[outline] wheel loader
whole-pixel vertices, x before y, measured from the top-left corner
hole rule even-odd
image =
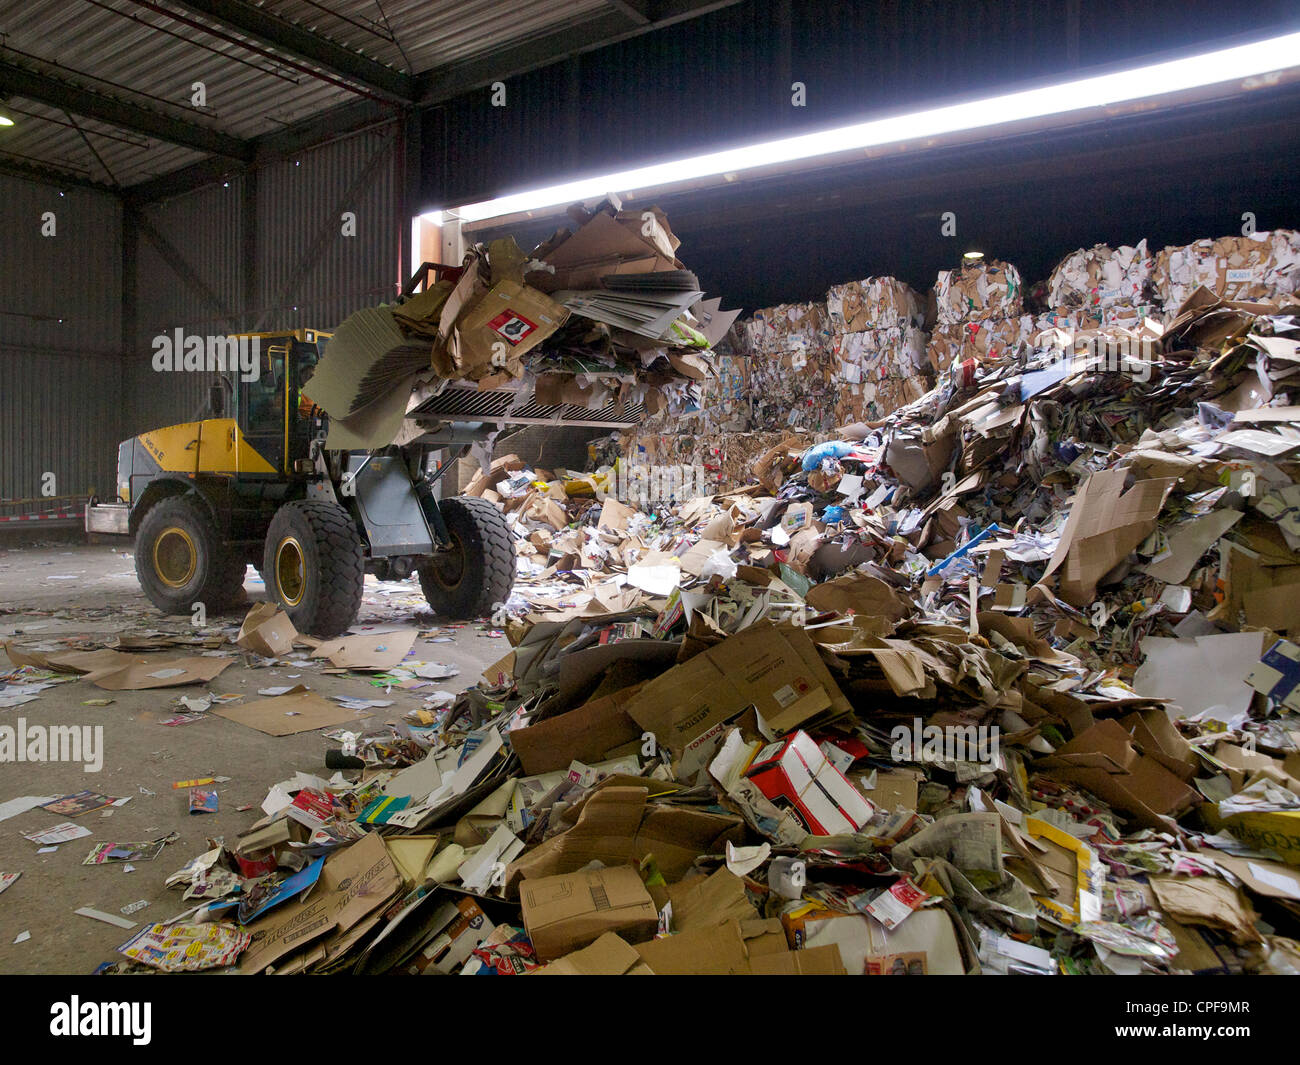
[[[134,536],[136,570],[145,595],[168,614],[191,614],[197,602],[214,614],[241,602],[247,564],[260,570],[270,600],[281,605],[300,632],[327,637],[344,632],[356,619],[367,571],[387,580],[416,576],[434,613],[466,620],[490,614],[512,591],[516,566],[514,543],[501,509],[489,500],[472,497],[437,498],[436,485],[458,456],[474,450],[484,465],[502,428],[517,425],[627,427],[641,420],[640,405],[599,411],[538,403],[526,386],[483,390],[468,382],[433,380],[412,391],[399,443],[374,452],[327,449],[328,417],[302,393],[331,335],[307,328],[241,336],[259,340],[260,373],[250,380],[236,370],[213,377],[204,418],[139,434],[119,445],[115,502],[92,497],[85,512],[87,532]],[[406,288],[412,292],[438,268],[425,263]]]

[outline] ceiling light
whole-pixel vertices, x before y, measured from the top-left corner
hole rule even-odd
[[[1300,55],[1300,32],[1198,55],[1042,87],[855,124],[563,183],[462,206],[458,214],[467,223],[521,212],[562,207],[578,201],[604,197],[613,189],[624,196],[662,186],[904,142],[918,141],[1050,116],[1060,116],[1250,79],[1297,68]]]

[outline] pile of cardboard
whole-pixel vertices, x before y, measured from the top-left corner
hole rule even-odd
[[[569,404],[590,409],[641,404],[651,413],[698,407],[701,385],[713,377],[711,346],[723,337],[737,314],[721,311],[718,300],[706,301],[698,279],[675,256],[680,243],[660,210],[626,211],[609,200],[589,211],[579,205],[569,210],[574,227],[562,229],[526,255],[509,237],[471,248],[459,270],[395,304],[359,310],[338,326],[304,392],[330,417],[329,448],[383,448],[397,439],[408,411],[449,382],[475,382],[479,389],[525,388],[544,404]]]
[[[216,926],[239,971],[547,974],[1300,973],[1300,478],[1300,304],[1229,301],[1202,287],[1138,347],[1025,343],[972,360],[878,424],[848,424],[826,437],[785,434],[752,461],[750,485],[643,509],[621,498],[617,463],[582,474],[531,469],[509,455],[472,479],[465,491],[500,501],[520,541],[522,578],[500,616],[511,646],[475,686],[429,716],[427,734],[402,746],[345,739],[363,764],[327,780],[304,772],[271,788],[258,825],[193,860],[172,879],[203,911],[183,915],[179,928]],[[1128,327],[1101,324],[1097,335],[1125,341]]]

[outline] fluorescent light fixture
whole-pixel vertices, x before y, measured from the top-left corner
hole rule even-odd
[[[971,250],[963,253],[963,259],[973,261],[982,259],[984,255],[983,251]]]
[[[1284,71],[1300,66],[1300,32],[1198,55],[1053,85],[736,148],[554,185],[460,207],[455,213],[466,223],[523,212],[562,206],[616,192],[621,194],[722,175],[729,179],[737,172],[967,131],[1149,99]]]
[[[14,121],[1,111],[0,112],[0,127],[10,127],[14,125]]]

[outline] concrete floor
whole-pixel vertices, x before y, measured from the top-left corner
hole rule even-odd
[[[0,822],[0,872],[23,874],[0,897],[0,973],[88,973],[103,961],[121,960],[114,950],[134,933],[73,913],[85,905],[118,916],[122,907],[142,899],[150,905],[127,917],[140,927],[188,909],[179,889],[164,888],[165,879],[207,848],[208,837],[233,838],[263,815],[259,807],[269,787],[301,770],[326,776],[324,755],[333,745],[320,731],[276,738],[213,715],[185,726],[163,727],[179,696],[234,692],[257,697],[258,688],[304,683],[321,694],[394,699],[381,718],[399,718],[435,688],[458,691],[475,683],[481,670],[509,650],[504,638],[490,636],[484,625],[473,623],[451,632],[451,644],[417,639],[414,657],[458,666],[460,675],[419,691],[383,691],[354,676],[322,676],[311,667],[249,668],[250,658],[229,645],[224,650],[240,658],[209,685],[108,693],[81,679],[45,690],[36,701],[0,711],[0,724],[15,727],[20,716],[30,725],[104,725],[103,771],[88,774],[80,763],[0,764],[0,803],[26,795],[59,796],[88,789],[131,800],[105,818],[96,810],[71,819],[93,832],[44,855],[21,834],[45,829],[70,818],[35,809]],[[129,547],[68,544],[16,547],[0,545],[0,638],[24,643],[152,629],[192,634],[185,618],[166,617],[149,604],[138,587]],[[358,624],[404,624],[428,629],[449,622],[431,615],[412,580],[409,595],[384,595],[370,577]],[[180,836],[152,862],[139,862],[126,874],[121,865],[82,866],[93,842],[149,840],[174,831]],[[206,776],[229,776],[230,782],[218,785],[221,811],[213,815],[189,815],[186,790],[172,790],[172,782]],[[250,600],[264,599],[262,582],[250,567],[246,587]],[[210,626],[238,626],[246,609],[208,620]],[[112,698],[107,707],[84,706],[84,699]],[[24,930],[32,935],[25,943],[13,943]],[[0,674],[11,668],[0,651]]]

